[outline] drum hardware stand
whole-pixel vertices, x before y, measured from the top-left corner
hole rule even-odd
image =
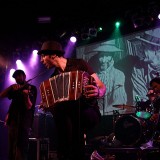
[[[105,115],[105,95],[103,98],[103,115]]]
[[[119,110],[113,110],[113,126],[115,126],[115,123],[117,119],[120,115]]]
[[[120,118],[120,114],[119,111],[121,110],[125,110],[123,109],[119,109],[117,110],[113,110],[108,112],[104,112],[108,114],[109,113],[113,113],[113,126],[114,126],[116,121],[119,116]]]
[[[49,114],[48,115],[46,111],[44,114],[43,112],[44,118],[43,116],[44,120],[44,129],[43,138],[49,138],[47,134],[47,118]]]
[[[124,86],[122,84],[118,84],[113,88],[112,89],[112,90],[105,95],[104,94],[103,101],[103,114],[104,116],[106,112],[106,114],[111,112],[113,111],[105,112],[105,96],[107,96],[111,94],[112,94],[112,92],[120,87]]]

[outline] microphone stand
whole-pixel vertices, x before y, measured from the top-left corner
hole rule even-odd
[[[37,75],[25,82],[25,84],[21,86],[22,87],[18,90],[20,91],[24,89],[25,86],[26,88],[26,86],[29,82],[43,74],[49,70],[44,70],[46,71],[41,72]]]
[[[38,77],[48,71],[48,69],[46,70],[41,72],[37,75],[25,82],[27,83]]]
[[[113,91],[123,86],[124,85],[118,84],[116,85],[115,85],[114,89],[113,87],[111,91],[107,93],[103,98],[103,115],[105,115],[105,113],[107,114],[111,112],[112,112],[114,111],[105,112],[105,97],[106,96],[110,95]]]
[[[113,88],[112,89],[110,92],[109,91],[107,95],[111,94],[113,91],[123,86],[124,85],[119,84],[117,85]]]

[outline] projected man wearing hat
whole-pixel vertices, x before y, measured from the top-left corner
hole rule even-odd
[[[85,86],[86,90],[88,88],[90,89],[85,92],[85,95],[82,95],[79,100],[71,101],[63,101],[54,105],[50,110],[53,115],[57,129],[58,141],[58,148],[57,146],[58,158],[60,160],[84,160],[84,134],[87,130],[92,128],[99,123],[101,116],[98,105],[97,98],[103,97],[106,91],[106,87],[98,77],[96,73],[92,69],[84,60],[78,59],[64,58],[64,52],[62,48],[61,44],[55,41],[47,41],[43,43],[40,51],[38,53],[41,57],[41,61],[48,69],[53,68],[53,72],[52,76],[54,76],[66,72],[74,71],[79,70],[87,72],[94,78],[95,82],[92,84]],[[45,107],[43,103],[41,107]]]
[[[13,74],[12,78],[15,78],[16,84],[13,84],[1,92],[0,95],[1,98],[7,97],[12,101],[9,107],[8,113],[6,117],[6,125],[8,126],[9,154],[8,160],[27,160],[28,154],[29,140],[29,136],[30,130],[32,127],[33,120],[34,116],[34,112],[37,95],[37,90],[36,86],[33,85],[26,82],[26,75],[24,71],[22,70],[16,70]]]
[[[155,28],[157,29],[150,30],[145,32],[142,36],[136,37],[137,40],[140,41],[139,51],[138,56],[139,56],[139,60],[135,66],[134,66],[131,79],[133,84],[133,99],[136,95],[140,96],[140,98],[144,100],[147,99],[146,94],[148,91],[150,81],[155,77],[159,76],[160,70],[160,28]]]
[[[115,64],[114,58],[121,50],[114,45],[116,44],[109,44],[112,42],[106,42],[108,43],[103,43],[92,51],[96,51],[98,53],[93,57],[92,57],[90,61],[92,61],[94,67],[98,68],[97,71],[97,73],[102,81],[107,87],[107,90],[104,98],[104,102],[101,101],[103,100],[99,100],[99,102],[101,105],[101,112],[103,109],[104,114],[113,114],[114,109],[115,110],[119,110],[119,112],[125,112],[125,109],[120,110],[119,108],[114,107],[114,105],[117,105],[122,104],[120,105],[126,104],[127,100],[127,96],[125,90],[125,76],[123,72],[118,69],[114,67],[114,62]]]

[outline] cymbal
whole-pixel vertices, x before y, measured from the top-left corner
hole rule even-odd
[[[121,104],[117,104],[119,105],[113,105],[113,107],[118,108],[126,109],[131,108],[135,108],[135,106],[127,105]]]

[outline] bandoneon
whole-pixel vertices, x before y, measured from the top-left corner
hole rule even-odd
[[[84,86],[88,84],[92,84],[93,82],[93,77],[88,74],[88,73],[84,71],[80,71],[76,70],[78,71],[65,72],[48,79],[48,80],[43,81],[40,85],[40,91],[42,102],[43,105],[48,108],[51,107],[53,107],[55,103],[64,101],[75,100],[79,99],[82,94],[85,93],[85,89]]]

